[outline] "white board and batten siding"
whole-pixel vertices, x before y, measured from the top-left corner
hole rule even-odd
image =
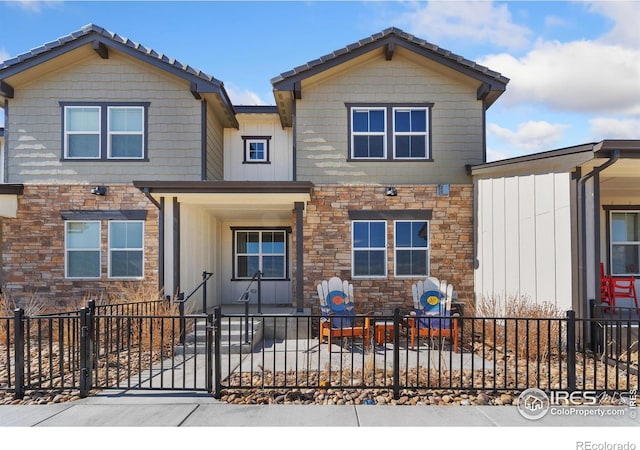
[[[224,128],[224,178],[228,181],[293,181],[293,147],[292,132],[290,128],[283,129],[278,114],[237,114],[239,129]],[[244,143],[243,136],[264,137],[269,137],[269,163],[244,163]]]
[[[538,304],[551,303],[561,310],[570,309],[572,300],[571,281],[571,231],[570,208],[570,177],[568,173],[546,174],[479,179],[475,180],[477,232],[477,264],[475,272],[476,302],[484,298],[502,301],[521,297]]]

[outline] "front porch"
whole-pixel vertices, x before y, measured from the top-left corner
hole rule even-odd
[[[303,312],[302,285],[302,272],[303,212],[310,199],[312,184],[307,182],[263,182],[203,181],[199,182],[133,182],[160,210],[160,237],[159,286],[167,295],[172,297],[193,290],[201,281],[200,277],[203,272],[213,273],[206,292],[206,299],[193,301],[197,312],[217,306],[234,307],[241,298],[247,298],[251,305],[263,305],[293,307]],[[259,270],[262,277],[259,290],[254,278]]]

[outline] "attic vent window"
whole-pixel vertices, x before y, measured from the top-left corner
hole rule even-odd
[[[270,163],[270,149],[269,147],[271,136],[242,136],[244,143],[244,163],[261,163],[266,164]]]

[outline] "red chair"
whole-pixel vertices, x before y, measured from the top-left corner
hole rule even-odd
[[[606,309],[612,309],[612,311],[615,315],[615,296],[612,295],[612,278],[604,273],[604,264],[600,262],[600,295],[601,303],[605,303],[609,305]]]
[[[612,301],[612,305],[614,308],[613,312],[615,315],[615,307],[616,299],[623,298],[629,298],[633,299],[635,305],[636,313],[638,313],[638,305],[637,294],[635,286],[635,278],[631,276],[632,277],[610,277],[610,288]]]

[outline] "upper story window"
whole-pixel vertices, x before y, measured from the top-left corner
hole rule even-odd
[[[373,159],[371,158],[380,159],[386,157],[386,110],[383,108],[352,108],[351,134],[352,154],[352,158]]]
[[[63,159],[76,160],[143,160],[147,159],[146,142],[146,117],[149,103],[105,103],[61,102],[63,113]]]
[[[243,136],[244,146],[244,163],[270,163],[270,158],[269,150],[270,137],[266,136]]]
[[[404,159],[408,158],[423,159],[428,156],[427,134],[428,124],[427,122],[428,112],[427,108],[394,108],[394,157]]]
[[[430,136],[429,129],[431,104],[385,105],[348,105],[349,113],[349,131],[350,159],[357,160],[427,160],[431,158],[430,151]]]

